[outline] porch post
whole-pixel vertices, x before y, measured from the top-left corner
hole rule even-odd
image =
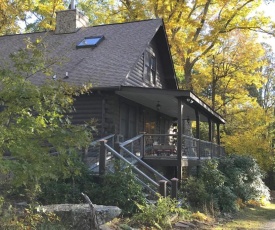
[[[212,123],[210,118],[208,118],[208,141],[211,142],[212,142],[212,134],[213,136],[212,131]]]
[[[177,199],[178,185],[178,179],[177,178],[173,178],[171,179],[172,185],[171,198],[173,199]]]
[[[198,150],[198,154],[199,160],[201,156],[200,151],[200,117],[199,112],[196,108],[195,112],[196,118],[196,137],[199,141],[198,140],[197,152]]]
[[[165,180],[160,180],[159,183],[159,192],[161,196],[166,197],[167,197],[167,181]]]
[[[145,135],[144,134],[146,133],[143,133],[143,136],[141,138],[141,157],[143,158],[145,154],[144,155],[145,149]]]
[[[220,125],[221,124],[217,123],[217,144],[220,145]]]
[[[210,149],[211,153],[210,151],[211,157],[212,160],[213,156],[213,145],[212,140],[213,142],[213,136],[212,123],[210,118],[208,118],[208,141],[210,142],[211,146],[211,151]]]
[[[218,148],[218,152],[219,158],[221,154],[220,145],[220,125],[221,124],[217,123],[217,140]]]
[[[182,174],[183,172],[182,165],[182,144],[183,122],[183,102],[182,98],[178,98],[178,125],[177,142],[177,161],[178,159],[177,166],[178,164],[177,171],[177,177],[181,182],[182,178]]]

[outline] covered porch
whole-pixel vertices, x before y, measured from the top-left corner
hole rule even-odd
[[[182,173],[183,167],[191,164],[192,162],[209,158],[218,157],[225,154],[224,149],[221,145],[220,136],[220,125],[225,124],[225,120],[194,94],[190,91],[182,90],[167,90],[155,88],[125,87],[120,87],[115,93],[120,96],[157,112],[160,116],[163,115],[171,119],[171,126],[163,133],[141,133],[142,137],[138,141],[134,138],[124,142],[124,146],[128,146],[127,149],[138,155],[147,163],[151,165],[157,164],[167,166],[172,166],[177,168],[177,178],[182,180]],[[138,144],[139,148],[134,150]],[[202,133],[202,125],[204,129]]]

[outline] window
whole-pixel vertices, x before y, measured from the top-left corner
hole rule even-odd
[[[145,81],[151,82],[150,83],[155,85],[156,83],[156,58],[154,54],[148,51],[147,50],[144,54],[144,77]]]
[[[104,36],[97,36],[95,37],[87,37],[82,40],[77,46],[77,48],[93,47],[98,45],[104,38]]]

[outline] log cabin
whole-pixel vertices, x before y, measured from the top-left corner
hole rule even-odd
[[[155,19],[105,25],[89,26],[89,19],[75,8],[57,12],[56,19],[56,31],[50,31],[0,36],[0,50],[3,60],[10,54],[24,47],[26,38],[34,41],[41,38],[46,45],[48,58],[54,60],[58,60],[58,64],[52,62],[51,67],[53,71],[52,80],[60,79],[73,85],[91,84],[91,93],[77,97],[74,105],[76,111],[73,115],[72,120],[74,124],[81,124],[92,118],[97,120],[97,132],[94,138],[101,138],[111,135],[115,135],[121,143],[142,138],[142,149],[134,152],[141,157],[143,161],[154,168],[161,169],[165,175],[182,179],[184,167],[189,166],[201,159],[220,156],[224,152],[220,139],[220,125],[225,124],[225,120],[192,92],[187,90],[180,90],[173,64],[164,24],[162,19]],[[29,78],[34,84],[42,84],[47,77],[41,73]],[[201,133],[202,125],[207,131],[207,135]]]

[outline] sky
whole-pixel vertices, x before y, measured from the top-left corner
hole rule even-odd
[[[270,16],[273,20],[274,22],[275,20],[275,1],[274,1],[267,4],[263,4],[262,8],[266,15],[266,16]],[[273,48],[273,49],[275,53],[275,37],[271,38],[272,37],[266,38],[266,36],[265,36],[261,39],[265,42],[269,43]]]

